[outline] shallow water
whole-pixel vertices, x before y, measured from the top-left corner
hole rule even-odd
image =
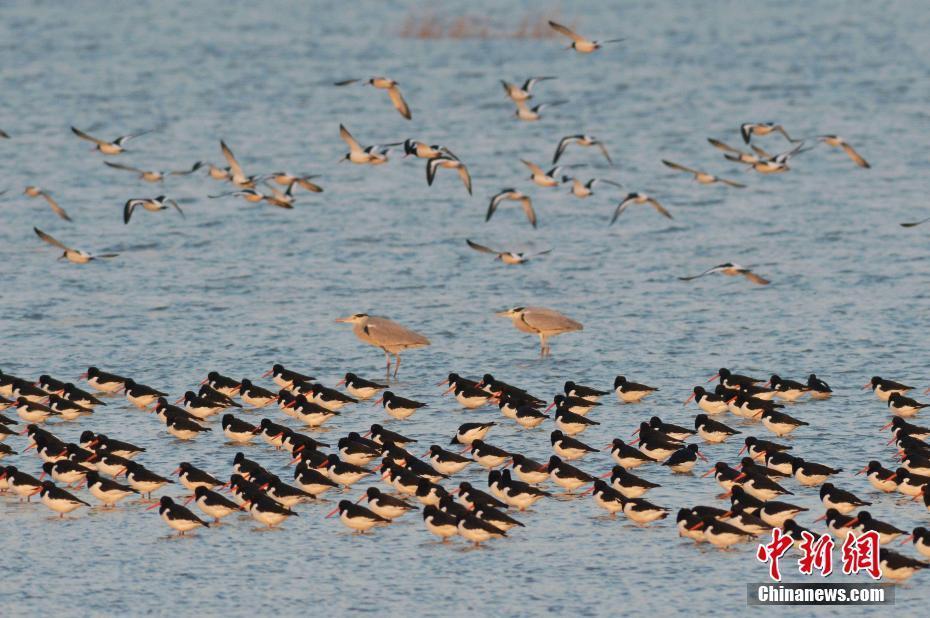
[[[361,344],[333,318],[362,310],[389,316],[430,336],[433,346],[406,354],[397,391],[431,406],[393,428],[429,444],[445,442],[465,420],[502,420],[495,410],[462,412],[433,385],[450,370],[476,376],[487,371],[550,398],[567,378],[608,388],[619,372],[662,390],[637,407],[607,399],[585,441],[601,446],[654,414],[687,425],[696,410],[680,406],[690,389],[724,364],[752,374],[822,375],[838,392],[832,401],[799,404],[790,411],[812,423],[790,440],[798,454],[846,469],[836,483],[874,501],[873,514],[907,529],[928,519],[921,506],[877,494],[854,471],[875,457],[890,466],[893,453],[877,430],[887,419],[881,403],[858,387],[876,373],[925,387],[928,269],[925,228],[903,230],[895,222],[926,217],[926,144],[930,15],[921,3],[598,3],[562,3],[560,16],[600,38],[627,36],[626,42],[586,58],[564,51],[562,40],[415,40],[396,37],[409,8],[405,3],[227,3],[222,5],[90,3],[66,14],[50,3],[18,3],[0,8],[3,97],[0,125],[16,139],[0,142],[1,227],[0,368],[16,375],[74,377],[92,363],[179,395],[211,370],[254,378],[278,360],[333,384],[347,369],[377,379],[383,370],[382,354]],[[55,521],[46,509],[0,498],[4,614],[229,613],[331,611],[450,614],[492,611],[507,615],[745,611],[745,583],[766,578],[750,547],[721,553],[680,540],[670,520],[644,528],[604,518],[590,499],[546,501],[522,517],[528,527],[479,551],[435,544],[413,515],[361,538],[322,516],[331,505],[306,506],[279,531],[261,532],[247,518],[176,541],[157,516],[132,504]],[[72,124],[105,137],[159,126],[118,160],[151,168],[184,168],[199,159],[221,162],[217,139],[225,138],[250,174],[280,169],[320,174],[323,195],[302,194],[294,212],[205,197],[225,189],[200,175],[170,179],[161,189],[109,168],[67,129]],[[143,464],[165,474],[183,459],[227,475],[235,451],[217,435],[180,445],[154,419],[116,399],[88,420],[49,428],[71,441],[86,427],[144,445]],[[802,136],[833,132],[847,137],[874,166],[859,170],[841,152],[821,148],[798,157],[791,174],[761,178],[729,165],[704,139],[712,135],[737,146],[739,123],[775,120]],[[564,157],[579,176],[608,178],[656,196],[676,217],[670,222],[639,206],[606,227],[621,192],[607,186],[585,201],[530,185],[520,157],[547,164],[560,136],[588,131],[605,141],[617,165],[609,169],[596,152],[571,148]],[[469,165],[475,181],[472,199],[448,170],[428,189],[420,163],[400,159],[375,169],[336,163],[345,150],[336,130],[341,121],[365,144],[415,138],[448,145]],[[585,324],[585,331],[554,339],[552,359],[539,361],[537,342],[492,313],[519,304],[551,305]],[[539,86],[536,101],[570,100],[537,123],[517,123],[497,81],[543,74],[560,76]],[[648,499],[671,508],[714,501],[719,489],[711,479],[674,477],[658,467],[639,470],[661,485]],[[398,79],[414,113],[412,122],[401,119],[380,90],[331,87],[332,80],[382,73]],[[119,259],[80,267],[61,262],[31,234],[33,225],[88,251],[120,251]],[[488,436],[491,443],[545,460],[550,425],[528,433],[505,421]],[[487,198],[508,185],[532,194],[541,224],[534,232],[511,203],[484,224]],[[718,276],[684,284],[675,278],[728,260],[746,264],[774,282],[765,288]],[[503,248],[555,249],[552,254],[521,267],[505,267],[465,247],[464,238]],[[661,166],[664,157],[749,183],[746,190],[699,186]],[[186,214],[139,212],[127,227],[120,218],[124,200],[163,193],[181,200]],[[348,409],[322,436],[333,439],[384,418],[368,404]],[[17,195],[27,183],[46,187],[75,220],[66,225],[41,202]],[[534,4],[477,2],[500,24],[515,25]],[[898,589],[897,612],[918,615],[926,574]],[[245,452],[289,479],[285,456],[258,444]],[[709,459],[736,462],[737,443],[703,448]],[[3,461],[37,474],[37,458],[18,454]],[[606,471],[612,462],[603,454],[578,464],[590,472]],[[791,501],[816,508],[816,491],[799,489]],[[724,421],[763,437],[766,431],[728,416]],[[758,142],[776,151],[787,145],[775,135]],[[454,480],[481,481],[472,469]]]

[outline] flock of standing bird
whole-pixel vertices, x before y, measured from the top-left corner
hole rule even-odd
[[[463,409],[499,410],[504,419],[475,421],[429,440],[404,436],[403,424],[411,415],[443,413],[392,391],[389,385],[347,373],[336,389],[309,376],[277,364],[265,373],[276,386],[210,372],[197,387],[173,401],[168,393],[129,378],[92,367],[82,376],[88,389],[44,374],[35,381],[0,372],[0,410],[14,410],[24,425],[0,413],[0,456],[15,460],[0,469],[0,490],[27,502],[37,493],[41,503],[62,517],[84,507],[116,508],[119,502],[136,496],[181,535],[218,524],[235,513],[246,513],[263,526],[276,527],[331,500],[335,508],[317,511],[362,534],[420,510],[425,529],[443,541],[458,536],[476,545],[510,535],[530,525],[537,503],[590,496],[597,508],[645,527],[674,514],[680,536],[726,549],[780,527],[800,546],[808,509],[781,500],[798,492],[819,492],[823,513],[827,533],[842,537],[850,530],[879,532],[884,577],[902,582],[928,564],[887,547],[900,538],[911,542],[919,555],[930,558],[930,530],[920,526],[910,533],[873,517],[867,509],[896,491],[930,508],[930,429],[906,421],[926,405],[908,397],[909,386],[875,376],[867,385],[891,412],[891,440],[899,461],[888,468],[878,461],[860,462],[872,491],[852,486],[855,476],[792,449],[791,433],[818,426],[814,401],[831,397],[833,390],[813,373],[804,383],[772,375],[767,381],[720,369],[714,390],[697,385],[689,398],[702,410],[688,426],[676,426],[656,416],[631,424],[632,437],[586,440],[580,435],[598,426],[597,416],[618,413],[600,399],[614,393],[622,406],[634,406],[659,390],[618,376],[610,390],[568,381],[551,401],[488,375],[471,379],[452,372],[441,383]],[[75,443],[58,433],[74,421],[89,424],[114,406],[120,393],[135,407],[155,415],[169,436],[151,443],[183,453],[183,443],[222,432],[231,457],[196,466],[180,457],[174,473],[149,469],[143,463],[147,449],[86,428]],[[226,166],[197,161],[186,169],[161,171],[104,160],[109,169],[131,173],[150,184],[201,171],[233,188],[210,196],[293,209],[297,191],[322,193],[313,175],[285,173],[248,174],[225,141],[219,143]],[[795,158],[819,145],[840,149],[861,169],[871,166],[844,138],[827,134],[796,140],[777,122],[746,122],[738,128],[744,149],[711,137],[708,142],[728,160],[762,175],[788,173]],[[424,161],[428,185],[444,170],[455,170],[469,196],[473,190],[470,168],[447,146],[411,139],[389,144],[363,145],[341,124],[338,133],[349,149],[343,160],[360,165],[387,164],[393,150]],[[558,139],[550,165],[523,159],[533,185],[547,189],[568,186],[570,195],[582,199],[622,185],[610,178],[579,178],[563,161],[581,149],[595,148],[610,169],[614,164],[606,144],[593,135],[575,134]],[[705,471],[725,490],[718,504],[659,506],[642,497],[659,485],[639,475],[661,465],[680,475],[690,475],[712,448],[722,457]],[[431,344],[426,337],[386,318],[360,313],[337,320],[351,324],[358,339],[385,352],[388,374],[398,375],[401,352]],[[499,312],[519,330],[539,337],[541,356],[550,355],[550,337],[583,329],[580,323],[550,308],[522,306]],[[555,76],[532,76],[521,83],[501,82],[519,121],[534,122],[559,100],[530,105],[540,87]],[[547,438],[552,454],[544,461],[494,445],[494,428],[511,423],[526,432],[526,443]],[[484,218],[489,221],[506,203],[517,202],[534,229],[539,221],[530,193],[507,186],[492,195]],[[413,116],[397,82],[386,77],[339,80],[335,85],[382,89],[403,119]],[[667,219],[674,217],[659,198],[634,189],[617,198],[610,225],[632,206],[648,206]],[[171,196],[128,198],[122,208],[126,225],[136,212],[184,211]],[[245,447],[259,440],[280,454],[281,467],[293,466],[292,479],[285,479],[246,455]],[[746,184],[663,158],[666,168],[692,176],[696,183],[743,190]],[[36,228],[36,235],[77,265],[118,255],[113,253],[90,254]],[[108,157],[124,155],[127,143],[142,133],[105,140],[72,126],[72,133]],[[727,261],[682,281],[717,273],[764,285],[770,281],[748,268]],[[550,251],[531,255],[467,240],[467,246],[513,266]],[[623,40],[591,41],[559,23],[549,23],[581,55]],[[23,195],[44,200],[59,218],[72,219],[47,189],[29,185]],[[475,465],[487,470],[486,487],[452,479]],[[34,449],[40,461],[27,460],[2,439],[27,435],[24,452]],[[335,441],[321,432],[326,423],[356,427]],[[789,145],[781,152],[768,152],[757,141],[776,135]],[[389,417],[374,424],[361,406],[368,399]],[[721,421],[727,412],[739,419],[735,427]],[[277,406],[279,418],[256,415]],[[174,475],[184,491],[170,495]]]
[[[712,391],[698,384],[683,404],[693,401],[701,411],[688,426],[675,425],[655,416],[640,421],[629,438],[613,437],[605,447],[581,436],[598,425],[610,391],[567,380],[550,402],[489,374],[474,380],[452,372],[438,384],[466,411],[498,409],[504,420],[469,421],[430,442],[403,434],[403,423],[414,414],[447,414],[391,391],[389,385],[348,373],[332,388],[312,376],[276,364],[262,375],[276,384],[268,388],[214,371],[172,403],[168,393],[125,376],[90,367],[81,375],[89,390],[46,374],[31,380],[0,372],[0,410],[13,409],[25,425],[0,413],[0,438],[27,435],[26,452],[34,449],[40,460],[0,466],[0,489],[28,502],[37,493],[42,503],[61,517],[92,504],[74,492],[82,486],[104,510],[137,495],[141,504],[177,481],[187,492],[183,502],[166,494],[150,505],[180,536],[244,510],[263,526],[274,527],[336,494],[353,491],[356,485],[379,479],[383,487],[370,483],[355,500],[343,496],[327,514],[360,534],[421,509],[424,528],[444,542],[456,536],[478,545],[527,526],[535,503],[557,499],[579,499],[587,495],[612,518],[620,514],[642,527],[668,517],[673,510],[642,497],[660,485],[640,474],[660,465],[678,475],[692,475],[709,448],[727,448],[727,460],[716,461],[700,477],[712,476],[725,493],[717,497],[723,504],[677,505],[676,522],[680,536],[724,548],[755,539],[778,526],[800,547],[805,531],[822,536],[798,522],[810,509],[782,500],[803,491],[818,492],[823,508],[826,532],[843,540],[847,532],[877,531],[884,577],[904,581],[929,564],[886,547],[900,537],[924,557],[930,557],[930,529],[920,526],[909,532],[870,515],[883,494],[899,493],[930,508],[930,429],[906,421],[928,405],[907,396],[911,386],[874,376],[866,385],[887,407],[892,419],[886,424],[899,461],[891,468],[873,459],[842,481],[843,469],[812,460],[810,453],[796,453],[789,441],[793,432],[817,425],[815,412],[799,402],[829,399],[834,389],[812,373],[804,383],[772,375],[767,381],[721,369],[709,381],[720,380]],[[136,408],[154,414],[177,443],[209,438],[217,415],[231,458],[199,467],[181,460],[171,475],[144,466],[146,448],[85,428],[76,442],[68,442],[55,432],[73,422],[93,419],[121,393]],[[527,432],[524,444],[547,432],[552,454],[544,461],[493,444],[493,429],[510,422]],[[325,424],[364,415],[357,407],[370,400],[387,414],[386,424],[355,421],[356,429],[335,440],[319,433]],[[281,453],[280,466],[294,465],[291,483],[240,450],[258,439]],[[660,389],[616,376],[612,390],[622,406],[638,404]],[[472,465],[487,470],[486,487],[452,479]],[[850,485],[858,474],[865,474],[874,496]],[[739,429],[720,420],[727,412],[740,419]],[[0,457],[15,456],[15,449],[0,442]],[[255,415],[276,406],[283,418]],[[290,420],[301,424],[303,432],[283,423]],[[201,515],[187,507],[193,501]]]

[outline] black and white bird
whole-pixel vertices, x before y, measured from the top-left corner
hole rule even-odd
[[[560,140],[554,154],[552,162],[554,166],[562,156],[566,148],[571,144],[575,144],[582,147],[597,147],[601,152],[609,164],[612,165],[612,160],[604,144],[594,136],[582,134],[565,136]]]
[[[340,86],[345,86],[357,83],[371,86],[377,89],[386,90],[392,104],[401,116],[408,120],[412,119],[412,115],[409,106],[400,91],[398,82],[392,79],[381,76],[374,76],[367,80],[353,79],[348,79],[337,82],[333,85]]]
[[[133,139],[151,132],[151,130],[144,131],[133,134],[123,135],[116,138],[111,141],[108,141],[96,138],[83,131],[72,126],[71,131],[79,138],[95,143],[94,149],[106,155],[114,155],[122,153],[126,151],[124,144]]]
[[[337,385],[339,386],[344,384],[350,395],[360,400],[366,400],[372,398],[379,392],[389,388],[388,385],[364,379],[349,371]]]
[[[219,524],[221,519],[237,511],[242,510],[240,506],[222,495],[203,486],[199,486],[194,490],[194,494],[187,499],[185,505],[194,501],[202,512],[213,519],[214,524]]]
[[[532,90],[535,85],[542,81],[556,79],[556,77],[548,76],[539,76],[535,77],[531,77],[524,81],[521,86],[508,82],[504,80],[500,80],[503,87],[508,97],[515,102],[528,100],[533,98]]]
[[[133,488],[102,477],[95,471],[88,471],[86,474],[86,485],[90,494],[103,503],[103,508],[111,508],[119,501],[135,494],[138,495],[140,492]]]
[[[377,514],[368,508],[353,503],[347,500],[341,500],[336,508],[326,516],[330,517],[338,512],[340,520],[345,526],[358,533],[365,533],[373,527],[377,525],[390,523],[390,520]]]
[[[557,32],[570,38],[572,42],[567,49],[574,49],[577,53],[588,54],[600,49],[604,44],[622,42],[623,38],[612,39],[601,41],[590,40],[581,36],[569,28],[556,22],[548,21],[550,27]]]
[[[678,277],[679,280],[686,281],[694,280],[709,274],[719,273],[728,276],[743,276],[750,281],[759,285],[768,285],[770,281],[753,272],[752,270],[734,263],[727,262],[708,269],[698,275],[682,277]]]
[[[711,418],[706,414],[697,414],[694,421],[697,434],[706,441],[712,443],[720,443],[724,441],[728,438],[741,433],[741,432]]]
[[[459,518],[452,514],[441,511],[435,504],[427,504],[423,510],[423,516],[424,524],[427,530],[434,535],[440,538],[442,542],[446,542],[450,538],[458,534],[458,524]]]
[[[427,404],[398,396],[389,390],[385,390],[380,398],[373,403],[376,405],[381,404],[387,414],[393,418],[400,420],[408,418],[419,409],[427,406]]]
[[[590,446],[581,441],[569,436],[558,430],[554,430],[550,435],[550,443],[555,454],[564,459],[570,461],[582,458],[587,454],[598,452],[598,449]]]
[[[671,213],[657,200],[648,194],[636,192],[631,192],[626,195],[617,206],[610,221],[610,225],[613,225],[624,211],[631,205],[649,205],[660,214],[666,218],[673,219]]]
[[[457,158],[448,156],[441,156],[427,160],[426,167],[426,176],[428,186],[432,186],[436,174],[439,169],[451,169],[456,171],[459,176],[469,195],[472,195],[472,179],[469,171],[466,165]]]
[[[745,185],[740,183],[713,175],[706,172],[691,168],[685,166],[665,159],[661,162],[669,168],[691,174],[696,182],[700,184],[708,184],[721,183],[734,188],[745,188]]]
[[[550,253],[553,250],[549,249],[533,253],[506,251],[500,251],[467,239],[466,242],[469,247],[479,252],[495,255],[498,260],[508,265],[513,265],[526,263],[530,259],[534,257]]]
[[[811,398],[821,400],[827,399],[831,397],[833,392],[829,385],[824,381],[816,376],[815,374],[811,373],[808,377],[807,384],[811,397]]]
[[[90,507],[90,504],[78,498],[69,492],[61,488],[57,487],[50,481],[43,481],[39,492],[40,498],[42,503],[51,510],[59,514],[60,518],[82,506]]]
[[[909,418],[914,416],[922,409],[930,406],[930,404],[921,403],[898,392],[891,392],[887,400],[887,406],[892,414],[899,417]]]
[[[563,168],[560,166],[556,166],[547,171],[538,165],[522,158],[521,162],[530,169],[531,173],[529,179],[533,181],[536,185],[547,188],[556,187],[561,184],[560,173]]]
[[[123,212],[124,223],[128,224],[134,211],[139,208],[143,209],[150,212],[156,212],[169,209],[169,207],[174,207],[183,218],[185,215],[176,200],[168,198],[163,194],[153,198],[136,198],[127,200],[124,205]]]
[[[159,514],[165,523],[173,529],[178,531],[181,536],[198,527],[210,527],[209,523],[201,519],[186,507],[175,502],[171,497],[163,496],[158,503],[156,503],[146,509],[147,510],[158,508]]]
[[[795,143],[801,142],[801,140],[792,139],[785,130],[782,125],[770,122],[765,122],[761,123],[743,123],[740,127],[740,133],[745,143],[749,145],[752,136],[765,136],[774,133],[779,133],[790,142]]]
[[[519,202],[527,219],[535,229],[537,226],[537,216],[533,206],[531,198],[527,195],[513,188],[505,188],[493,196],[490,201],[486,215],[485,222],[489,221],[503,201],[515,201]]]
[[[59,259],[66,259],[71,262],[77,264],[85,264],[96,259],[117,257],[120,254],[114,253],[106,253],[93,255],[82,250],[73,248],[66,245],[52,236],[35,227],[34,232],[40,239],[49,244],[63,251]]]
[[[821,484],[819,495],[822,502],[827,509],[832,508],[845,515],[855,510],[865,506],[870,506],[872,503],[859,498],[852,493],[841,489],[828,482]]]

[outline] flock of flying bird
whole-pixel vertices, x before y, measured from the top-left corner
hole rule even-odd
[[[81,486],[106,509],[136,494],[149,498],[175,482],[136,461],[147,449],[88,429],[73,443],[56,434],[70,422],[99,415],[120,392],[136,407],[154,413],[169,434],[182,443],[213,432],[212,417],[222,414],[220,426],[227,443],[238,448],[260,438],[293,465],[293,485],[240,451],[235,454],[229,474],[217,474],[222,462],[209,462],[210,472],[184,461],[173,472],[187,492],[184,503],[166,494],[150,505],[180,535],[243,511],[265,526],[278,527],[301,508],[370,479],[381,479],[384,488],[371,484],[354,500],[340,499],[330,514],[358,533],[389,524],[420,507],[425,528],[444,542],[455,535],[475,544],[507,536],[536,503],[555,499],[554,483],[569,499],[591,494],[594,504],[612,517],[621,514],[640,526],[664,519],[673,512],[642,497],[658,485],[630,471],[662,466],[687,476],[705,456],[700,445],[716,445],[762,427],[777,440],[746,435],[730,462],[718,461],[707,471],[725,491],[726,505],[681,506],[675,514],[679,535],[723,548],[758,537],[774,527],[782,528],[799,546],[805,528],[796,520],[809,510],[780,500],[799,491],[819,491],[827,532],[842,538],[848,530],[876,530],[881,538],[881,562],[886,578],[903,581],[928,564],[887,548],[892,541],[905,536],[921,556],[930,558],[930,530],[921,526],[909,533],[872,517],[868,509],[882,494],[863,499],[839,485],[840,469],[806,459],[781,440],[810,423],[784,411],[799,398],[827,399],[833,390],[813,374],[803,383],[772,376],[768,382],[720,369],[716,390],[695,386],[691,398],[701,410],[689,427],[679,427],[654,416],[639,423],[632,441],[614,437],[606,448],[585,443],[579,435],[601,423],[594,420],[610,392],[568,381],[550,403],[488,374],[476,381],[451,373],[443,382],[461,406],[470,410],[496,406],[505,419],[524,430],[547,433],[552,453],[545,462],[493,444],[487,437],[501,421],[467,422],[445,439],[464,450],[449,450],[436,440],[422,456],[412,453],[418,441],[374,422],[365,433],[351,431],[331,445],[271,418],[249,419],[244,413],[276,406],[285,417],[313,433],[328,422],[362,414],[342,411],[372,398],[396,424],[429,406],[393,393],[388,386],[347,373],[341,382],[347,393],[325,386],[312,377],[277,365],[267,372],[277,389],[210,372],[200,385],[171,404],[168,393],[91,366],[83,376],[90,391],[43,374],[36,382],[0,372],[0,410],[14,409],[26,427],[0,413],[0,458],[16,454],[3,440],[23,433],[42,462],[0,467],[0,489],[27,501],[38,493],[41,503],[62,516],[92,504],[74,492]],[[872,460],[860,470],[878,493],[902,493],[930,507],[930,430],[905,420],[927,406],[906,396],[911,387],[877,377],[868,384],[893,414],[889,428],[901,462],[892,470]],[[324,192],[312,176],[278,172],[249,176],[226,143],[219,142],[226,167],[198,161],[186,169],[161,172],[105,160],[107,166],[153,183],[202,171],[234,188],[209,198],[234,197],[287,209],[295,207],[295,188],[314,193]],[[834,134],[794,140],[781,124],[751,122],[739,127],[745,151],[713,138],[708,140],[728,160],[765,175],[789,172],[791,159],[814,148],[808,142],[842,149],[861,169],[871,166],[849,143]],[[455,170],[470,196],[473,190],[470,169],[449,147],[413,140],[381,145],[363,145],[341,124],[338,133],[349,149],[343,160],[360,165],[385,165],[393,148],[425,162],[427,184],[432,185],[441,170]],[[566,186],[580,200],[619,183],[610,179],[570,176],[559,163],[571,149],[596,147],[609,167],[614,164],[605,144],[593,135],[575,134],[559,139],[549,169],[523,158],[533,184],[544,189]],[[356,314],[339,320],[351,324],[360,340],[382,350],[396,377],[402,351],[430,344],[427,338],[383,317]],[[549,354],[549,337],[582,329],[581,323],[544,307],[517,307],[500,313],[521,331],[539,336],[542,356]],[[556,77],[538,75],[519,84],[501,82],[519,121],[537,121],[545,108],[565,103],[560,100],[529,106],[537,86]],[[366,85],[385,92],[400,115],[409,120],[413,114],[396,81],[385,77],[337,81],[336,86]],[[492,196],[486,214],[487,221],[507,202],[518,202],[533,228],[538,220],[531,195],[510,186]],[[656,197],[634,190],[620,199],[609,222],[613,224],[631,206],[648,206],[670,220],[673,215]],[[127,199],[122,212],[127,225],[136,211],[183,210],[173,198],[162,196]],[[125,154],[127,142],[143,133],[103,140],[72,126],[73,133],[107,157]],[[691,175],[696,183],[742,189],[745,184],[663,158],[668,169]],[[659,390],[618,376],[612,388],[621,404],[636,404]],[[571,40],[570,49],[587,55],[622,40],[592,41],[552,21],[550,27]],[[40,239],[64,252],[61,257],[80,264],[117,254],[89,254],[34,228]],[[765,285],[768,279],[728,261],[682,281],[717,273]],[[520,264],[538,255],[488,247],[468,239],[466,245],[508,264]],[[487,469],[486,489],[463,480],[453,490],[442,484],[471,466]],[[44,200],[62,220],[72,219],[46,189],[29,185],[23,194]],[[757,140],[778,133],[791,147],[775,154],[762,149]],[[726,411],[741,419],[738,430],[719,420]],[[605,473],[605,449],[615,465]],[[194,503],[202,516],[184,505]],[[25,470],[42,470],[37,478]]]
[[[312,180],[314,176],[278,172],[248,175],[225,142],[221,141],[221,151],[226,162],[225,168],[197,160],[189,169],[169,171],[154,170],[108,161],[103,162],[110,168],[131,173],[146,182],[161,183],[171,176],[191,175],[203,168],[212,179],[231,183],[234,190],[207,196],[211,198],[236,197],[251,203],[264,203],[287,209],[293,208],[296,200],[294,187],[318,194],[324,190]],[[809,141],[841,149],[862,169],[871,166],[845,139],[835,135],[818,135],[803,139],[793,139],[782,125],[769,122],[750,122],[740,125],[740,136],[749,150],[741,150],[714,138],[707,139],[711,145],[723,151],[726,159],[765,175],[788,172],[791,158],[814,148],[806,145]],[[341,124],[338,133],[350,150],[342,160],[362,165],[380,165],[388,162],[392,148],[402,148],[405,156],[426,160],[426,183],[432,185],[439,170],[456,170],[470,196],[472,192],[472,177],[467,165],[448,147],[410,139],[388,144],[363,145]],[[617,181],[600,178],[581,178],[565,173],[566,168],[557,164],[570,147],[597,147],[610,167],[613,162],[604,143],[591,134],[573,134],[559,140],[549,170],[527,159],[521,159],[531,172],[530,179],[538,187],[553,188],[568,184],[572,196],[581,199],[593,196],[598,186],[622,187]],[[501,80],[506,96],[517,106],[516,117],[523,121],[537,121],[544,109],[566,101],[554,101],[529,107],[536,85],[556,78],[552,76],[529,77],[520,85]],[[398,82],[386,77],[376,76],[366,80],[355,78],[335,82],[336,86],[362,85],[386,91],[391,103],[401,116],[408,120],[412,118],[411,108],[402,94]],[[530,195],[514,187],[506,187],[491,196],[485,218],[487,222],[505,202],[518,202],[531,226],[537,227],[538,218]],[[630,191],[618,201],[610,221],[613,225],[629,207],[647,205],[664,217],[672,219],[672,213],[656,198],[640,191]],[[96,151],[108,156],[123,155],[129,141],[152,131],[119,136],[111,140],[96,137],[73,126],[71,131],[80,139],[92,142]],[[128,224],[137,208],[155,212],[172,208],[184,215],[177,201],[164,195],[128,199],[123,206],[124,222]],[[115,253],[93,254],[72,247],[38,228],[34,228],[38,238],[63,251],[60,257],[82,265],[95,259],[117,257]],[[744,188],[745,184],[662,158],[662,163],[672,170],[690,175],[701,185],[720,184],[733,188]],[[624,39],[598,41],[587,39],[566,26],[550,21],[551,28],[572,40],[568,47],[581,55],[599,51],[604,44],[617,43]],[[505,264],[522,264],[532,257],[547,254],[549,249],[532,255],[508,249],[494,249],[467,239],[467,245],[477,251],[494,254]],[[737,264],[727,262],[704,271],[699,276],[715,273],[746,276],[753,283],[766,284],[768,280]],[[780,153],[770,153],[751,140],[778,133],[790,143],[792,148]],[[71,218],[46,189],[30,185],[24,192],[27,197],[42,197],[60,218],[71,222]],[[908,228],[928,220],[901,224]],[[0,130],[0,138],[11,139],[8,133]],[[698,277],[679,277],[687,281]]]

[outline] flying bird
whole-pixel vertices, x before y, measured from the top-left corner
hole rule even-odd
[[[921,220],[913,222],[902,223],[898,224],[902,227],[908,228],[918,226],[929,221],[930,221],[930,218],[926,218]]]
[[[556,77],[546,76],[528,78],[521,87],[501,79],[501,83],[508,97],[515,102],[525,101],[532,98],[531,90],[538,82],[546,80],[556,79]]]
[[[673,218],[669,211],[662,206],[656,199],[646,194],[632,192],[627,195],[618,205],[610,222],[611,226],[627,208],[632,204],[648,204],[653,207],[656,211],[665,217],[671,219]]]
[[[239,197],[250,203],[258,203],[264,201],[276,206],[286,209],[292,209],[294,200],[290,186],[287,191],[282,192],[273,187],[268,187],[272,191],[272,195],[266,195],[254,188],[249,188],[236,191],[206,196],[212,199],[230,196]]]
[[[454,159],[459,159],[451,150],[444,146],[436,145],[432,145],[411,139],[407,139],[402,144],[405,152],[404,157],[413,155],[418,158],[427,159],[431,159],[441,157],[446,157]]]
[[[96,259],[117,257],[118,253],[111,253],[96,255],[92,255],[82,250],[75,249],[67,246],[48,234],[34,227],[34,231],[39,238],[45,242],[62,250],[63,252],[59,259],[67,259],[76,264],[84,264]]]
[[[683,281],[689,281],[714,273],[719,273],[728,276],[736,276],[740,275],[745,277],[750,281],[759,285],[768,285],[770,281],[756,274],[749,269],[733,263],[728,262],[716,266],[694,276],[684,277],[678,277]]]
[[[514,115],[520,120],[530,122],[540,120],[542,110],[548,107],[557,106],[566,103],[566,101],[557,101],[539,104],[532,107],[530,107],[523,101],[516,101],[516,105],[517,109]]]
[[[222,153],[229,166],[227,173],[227,179],[238,187],[245,188],[249,188],[254,187],[255,183],[259,178],[255,176],[246,176],[240,164],[224,140],[220,140],[220,144]]]
[[[104,164],[112,168],[132,172],[138,175],[139,178],[148,182],[162,182],[167,175],[176,176],[189,175],[200,169],[204,164],[201,160],[194,163],[190,170],[174,171],[163,171],[145,170],[122,164],[104,160]]]
[[[602,183],[608,184],[620,188],[622,185],[613,181],[601,179],[593,178],[584,183],[573,177],[563,176],[562,183],[571,182],[572,186],[570,193],[576,197],[581,198],[586,198],[594,194],[593,189],[595,185]]]
[[[527,160],[521,159],[521,162],[529,168],[532,172],[530,178],[535,184],[544,187],[555,187],[559,185],[560,181],[558,177],[562,169],[562,166],[556,166],[545,172],[541,167]]]
[[[350,152],[346,154],[342,160],[348,160],[352,163],[378,165],[386,163],[388,160],[387,154],[393,144],[386,148],[378,145],[374,145],[363,148],[344,126],[340,123],[340,136],[346,143],[349,146]]]
[[[557,32],[572,39],[572,44],[567,48],[574,49],[580,53],[591,53],[601,48],[603,44],[619,42],[623,41],[623,38],[613,39],[602,41],[595,41],[584,38],[565,26],[550,20],[549,25]]]
[[[537,228],[537,218],[530,197],[512,188],[507,188],[492,197],[486,216],[486,222],[489,221],[502,201],[506,200],[513,201],[519,201],[527,218],[533,227]]]
[[[854,163],[860,167],[867,168],[871,167],[869,163],[847,142],[841,137],[834,135],[822,135],[817,137],[818,140],[832,147],[837,147],[842,148],[845,153],[852,159]]]
[[[755,153],[759,156],[759,160],[752,164],[752,169],[761,174],[771,174],[787,172],[791,169],[788,164],[789,160],[796,155],[811,149],[811,147],[804,148],[804,142],[800,142],[794,149],[774,155],[772,155],[757,146],[753,145],[751,147]]]
[[[398,82],[385,77],[373,77],[363,83],[366,85],[370,85],[376,88],[386,90],[394,107],[405,119],[410,120],[412,117],[409,107],[402,95],[398,87]],[[346,86],[360,81],[360,79],[349,79],[334,83],[337,86]]]
[[[610,165],[612,165],[612,161],[604,144],[594,137],[588,135],[581,134],[563,137],[559,142],[553,158],[553,164],[556,164],[569,144],[575,143],[580,146],[584,147],[597,146],[600,150]]]
[[[457,159],[444,156],[432,158],[427,161],[426,168],[427,181],[429,186],[431,186],[435,177],[437,170],[441,168],[456,170],[469,194],[472,195],[472,182],[470,174],[464,163]]]
[[[273,172],[266,177],[280,185],[287,187],[291,187],[295,183],[302,188],[308,191],[316,193],[322,193],[324,189],[317,184],[309,181],[318,176],[312,175],[299,176],[285,172]]]
[[[110,142],[96,138],[72,126],[71,129],[74,134],[82,139],[96,143],[95,149],[106,155],[114,155],[119,154],[125,151],[124,144],[130,140],[140,136],[151,132],[151,130],[129,135],[120,136]]]
[[[760,161],[759,155],[742,151],[713,138],[706,138],[710,144],[726,153],[724,156],[729,160],[746,164],[754,164]]]
[[[583,330],[583,324],[569,318],[555,310],[542,307],[516,307],[505,311],[497,312],[497,316],[510,318],[514,326],[522,332],[537,334],[540,339],[541,348],[540,353],[542,358],[550,355],[551,350],[547,340],[551,337],[564,333]]]
[[[796,143],[801,142],[801,140],[797,140],[790,137],[782,125],[769,122],[764,123],[745,123],[740,126],[740,132],[745,143],[749,143],[753,135],[760,136],[765,136],[776,132],[782,134],[789,142]]]
[[[702,171],[697,170],[663,159],[661,163],[672,169],[685,172],[693,175],[695,180],[701,184],[705,184],[722,183],[735,188],[745,188],[745,185],[731,180],[721,178]]]
[[[42,197],[49,205],[55,214],[67,221],[73,221],[70,217],[46,191],[36,186],[28,186],[24,191],[24,195],[31,197]]]
[[[549,249],[532,254],[520,252],[499,251],[466,239],[468,246],[477,251],[490,254],[495,255],[497,259],[508,265],[521,264],[527,262],[530,258],[550,253],[553,250]]]
[[[353,324],[353,333],[363,342],[383,350],[387,361],[387,370],[390,374],[391,361],[390,356],[394,356],[396,360],[394,374],[396,378],[400,364],[400,353],[405,350],[422,347],[430,345],[430,341],[423,335],[406,328],[391,320],[383,317],[369,315],[364,312],[335,320],[339,322]]]
[[[140,207],[147,211],[154,212],[168,209],[169,205],[174,207],[183,218],[185,215],[175,200],[167,198],[163,194],[154,198],[130,199],[124,205],[124,223],[128,224],[135,209]]]

